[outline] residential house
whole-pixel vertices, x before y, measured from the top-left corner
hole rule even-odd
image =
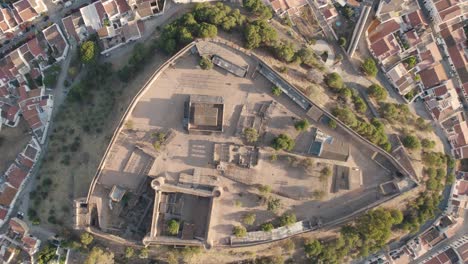
[[[69,46],[60,28],[57,24],[53,24],[47,28],[42,31],[47,42],[48,43],[51,56],[55,58],[56,61],[61,61],[61,60],[65,59],[66,55],[68,54]]]
[[[421,71],[418,74],[420,75],[421,81],[424,87],[424,89],[428,89],[435,86],[443,83],[447,81],[448,77],[442,64],[440,63],[432,67]]]
[[[449,81],[441,85],[433,87],[424,91],[423,96],[427,110],[428,110],[434,120],[441,122],[452,116],[457,112],[462,111],[462,106],[458,96],[452,80]]]
[[[335,8],[336,7],[331,6],[327,6],[325,7],[320,9],[321,12],[327,21],[330,21],[337,17],[338,17],[338,13]]]
[[[270,4],[274,12],[279,16],[290,15],[294,15],[299,13],[300,8],[307,5],[307,1],[305,0],[270,0]]]
[[[464,0],[425,0],[425,6],[428,11],[434,24],[436,31],[440,31],[441,29],[446,28],[451,25],[464,21],[466,18],[468,13],[467,6]]]
[[[63,17],[62,21],[64,28],[69,40],[73,40],[78,44],[82,42],[88,38],[89,34],[83,19],[80,12],[76,12],[64,18]]]
[[[165,1],[162,1],[162,5],[161,7],[157,0],[129,0],[129,4],[131,8],[135,13],[136,14],[138,19],[146,19],[162,13],[164,9]]]
[[[400,62],[388,71],[385,74],[391,83],[394,87],[401,95],[405,95],[412,91],[419,91],[420,87],[419,83],[415,79],[414,74],[409,71],[404,63]]]

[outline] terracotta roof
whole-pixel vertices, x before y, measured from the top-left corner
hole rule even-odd
[[[8,210],[2,207],[0,207],[0,220],[4,220],[5,219],[8,212]]]
[[[30,3],[26,0],[22,0],[15,2],[13,5],[15,9],[19,12],[20,12],[29,8],[31,8],[31,7]]]
[[[452,6],[452,7],[443,11],[439,12],[439,14],[443,22],[445,22],[462,15],[462,11],[460,7],[458,6]]]
[[[126,0],[115,0],[116,4],[117,4],[118,10],[120,14],[123,14],[131,10],[129,5]]]
[[[109,17],[111,17],[119,13],[118,12],[118,11],[116,3],[113,0],[109,1],[103,1],[101,0],[103,6],[105,11]]]
[[[457,194],[460,195],[468,195],[468,182],[466,181],[461,181],[457,187]]]
[[[59,28],[57,24],[54,24],[42,31],[46,39],[50,46],[54,47],[58,50],[59,54],[59,56],[63,56],[67,43],[66,45],[66,40],[63,38]]]
[[[388,35],[393,33],[399,30],[400,28],[400,24],[396,22],[396,21],[392,19],[379,25],[375,29],[371,34],[369,38],[370,42],[373,43]]]
[[[10,167],[5,176],[6,176],[7,180],[11,185],[17,189],[20,187],[27,175],[27,172],[21,169],[15,164],[13,163]]]
[[[19,164],[29,169],[31,169],[34,164],[34,162],[24,156],[25,155],[20,154],[19,156],[18,154],[17,160]]]
[[[34,161],[36,158],[38,151],[38,150],[34,148],[30,145],[27,145],[27,146],[24,152],[25,157],[29,159],[30,160]]]
[[[460,68],[466,68],[468,63],[467,64],[467,59],[465,58],[465,54],[463,50],[461,50],[456,46],[451,46],[453,47],[449,47],[448,50],[450,57],[452,60],[453,64],[457,69]]]
[[[23,236],[27,231],[19,221],[22,221],[16,218],[12,218],[11,220],[10,218],[9,224],[10,228],[16,233],[18,233],[22,235]]]
[[[14,188],[5,183],[2,185],[3,191],[0,192],[0,205],[2,205],[8,207],[9,207],[16,195],[17,191],[18,190]]]
[[[65,31],[68,35],[68,37],[72,37],[78,42],[80,41],[79,37],[75,29],[72,16],[71,15],[62,19],[62,22],[64,26],[65,30]]]
[[[23,245],[28,252],[29,253],[31,254],[35,250],[38,243],[38,239],[37,239],[33,237],[28,236],[24,236],[22,239]]]
[[[383,38],[375,42],[371,45],[371,49],[372,49],[376,57],[379,57],[390,50],[390,48],[386,40],[385,42],[385,38]]]
[[[19,112],[20,111],[19,107],[18,107],[14,105],[12,106],[10,106],[7,112],[7,118],[8,120],[13,122],[15,118]]]
[[[419,43],[421,42],[421,40],[415,31],[409,31],[405,33],[405,35],[407,39],[410,46],[414,46]]]
[[[410,25],[414,28],[415,28],[421,25],[425,25],[426,24],[421,13],[421,10],[419,9],[415,11],[409,14],[408,13],[408,18]]]
[[[39,57],[37,56],[43,56],[41,57],[46,58],[47,57],[45,52],[41,47],[37,38],[33,38],[26,43],[30,51],[35,58]]]
[[[424,70],[420,72],[419,73],[422,82],[425,87],[425,88],[429,88],[441,83],[442,82],[446,80],[447,80],[447,76],[443,67],[442,64],[437,64],[437,65],[429,69]]]

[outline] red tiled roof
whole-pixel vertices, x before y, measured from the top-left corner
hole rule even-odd
[[[2,207],[0,207],[0,220],[4,220],[5,219],[8,212],[8,210]]]
[[[34,164],[35,163],[21,154],[17,157],[19,164],[20,164],[30,169]]]
[[[120,14],[126,13],[126,12],[130,11],[130,7],[127,2],[126,0],[115,0]]]
[[[456,46],[451,46],[453,47],[449,47],[448,50],[450,57],[456,69],[457,68],[467,67],[467,63],[463,50],[458,50],[460,49]]]
[[[461,181],[457,187],[457,194],[460,195],[468,195],[468,182],[466,181]]]
[[[419,9],[415,11],[409,14],[408,13],[408,18],[410,25],[414,28],[418,27],[420,25],[424,25],[426,24],[422,16],[421,11],[420,9]]]
[[[7,118],[8,120],[13,122],[15,117],[16,117],[19,111],[20,111],[19,107],[15,106],[10,106],[12,107],[9,107],[7,114]]]
[[[443,67],[442,64],[437,64],[437,65],[429,69],[424,70],[419,73],[421,80],[424,85],[426,89],[434,86],[440,83],[445,80],[447,80],[447,76]]]
[[[32,250],[35,249],[35,248],[37,244],[37,239],[33,237],[28,236],[24,236],[22,239],[23,244],[25,248],[26,248],[29,253],[32,253]]]
[[[20,168],[15,164],[11,164],[10,168],[6,175],[7,180],[11,185],[17,189],[19,189],[19,188],[26,177],[27,176],[27,172],[26,172]]]
[[[62,22],[64,26],[65,30],[69,37],[73,37],[78,43],[80,41],[79,37],[75,29],[75,27],[73,23],[73,19],[71,15],[62,19]]]
[[[7,206],[8,208],[16,195],[17,191],[18,190],[12,187],[7,184],[3,184],[3,190],[0,194],[0,205]]]
[[[376,57],[379,57],[390,50],[390,48],[387,44],[387,43],[384,38],[381,39],[375,42],[371,45],[371,49],[372,49]]]
[[[450,20],[461,15],[462,15],[462,11],[460,7],[458,6],[452,6],[452,7],[440,12],[439,13],[440,16],[443,22],[449,21]]]
[[[37,38],[33,38],[27,42],[27,45],[30,51],[33,55],[34,57],[38,57],[38,56],[42,55],[43,58],[46,58],[46,54],[44,50],[40,47],[39,40],[38,42]]]
[[[22,0],[15,2],[13,5],[15,9],[19,12],[20,12],[26,9],[31,7],[30,3],[26,0]]]
[[[11,220],[10,218],[9,224],[10,228],[15,232],[21,234],[23,236],[26,232],[26,231],[20,223],[14,218],[12,218]]]
[[[386,22],[376,27],[376,28],[371,34],[369,38],[370,42],[373,43],[388,35],[393,33],[400,29],[400,25],[396,21],[392,19],[392,20]]]

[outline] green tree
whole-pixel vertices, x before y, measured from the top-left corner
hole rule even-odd
[[[245,227],[241,226],[234,226],[233,230],[233,234],[237,237],[242,238],[240,237],[245,237],[247,235],[247,231]]]
[[[347,42],[346,38],[342,37],[340,37],[338,41],[338,43],[341,47],[345,47],[347,43]]]
[[[367,111],[367,105],[363,99],[361,97],[357,96],[353,96],[353,100],[354,106],[357,112],[363,114]]]
[[[97,53],[98,53],[98,49],[95,42],[90,40],[89,41],[85,41],[80,47],[80,57],[82,62],[86,64],[89,64],[95,62]]]
[[[405,63],[407,64],[409,69],[413,68],[417,63],[417,60],[415,56],[411,56],[407,58],[404,60],[404,64]]]
[[[263,44],[269,45],[276,42],[277,37],[277,33],[275,29],[267,22],[263,20],[257,20],[246,25],[244,32],[244,36],[246,40],[246,49],[253,49],[258,47]]]
[[[193,40],[193,36],[190,30],[191,29],[185,28],[187,27],[183,27],[179,29],[178,36],[178,43],[185,45],[189,43]]]
[[[174,235],[174,236],[178,234],[179,232],[180,225],[178,221],[174,219],[173,219],[168,222],[168,230],[169,234]]]
[[[346,108],[335,108],[332,112],[332,114],[338,118],[341,121],[352,128],[357,126],[358,125],[358,121],[355,115],[350,109],[345,107]]]
[[[337,73],[333,72],[333,73],[328,74],[325,79],[325,82],[329,87],[338,91],[342,88],[344,84],[342,79],[340,75]]]
[[[352,18],[354,14],[354,10],[351,7],[347,6],[344,9],[344,15],[347,19],[351,19]]]
[[[280,89],[278,86],[274,86],[273,85],[272,90],[273,95],[278,96],[280,96],[282,93],[281,87]]]
[[[397,225],[401,223],[403,220],[403,214],[400,210],[396,209],[391,209],[390,212],[393,221],[393,225]]]
[[[421,143],[419,139],[415,136],[411,135],[406,135],[402,140],[403,145],[407,148],[410,149],[415,150],[420,148],[421,147]]]
[[[435,141],[425,138],[421,140],[421,146],[425,149],[431,149],[435,147]]]
[[[202,69],[207,70],[209,70],[213,68],[213,64],[211,60],[207,57],[206,56],[202,56],[202,58],[200,60],[199,65]]]
[[[213,38],[217,36],[217,27],[214,25],[208,23],[202,22],[204,23],[201,23],[198,29],[198,37],[203,38]]]
[[[371,84],[373,85],[369,86],[368,91],[369,96],[376,99],[377,101],[381,101],[386,99],[388,95],[388,93],[386,89],[381,86],[376,84]]]
[[[85,264],[114,264],[114,254],[111,252],[105,251],[102,249],[98,247],[93,247],[91,251],[87,257],[85,261]]]
[[[322,253],[322,245],[319,240],[313,239],[308,241],[304,244],[304,247],[307,258],[314,258],[318,256]]]
[[[86,232],[81,234],[80,239],[81,243],[86,247],[91,244],[94,238],[90,233]]]
[[[258,188],[259,192],[264,196],[265,196],[271,193],[271,187],[267,185],[260,185]]]
[[[263,223],[261,226],[261,230],[265,232],[271,232],[274,228],[273,224],[268,222],[269,223]]]
[[[363,71],[369,76],[373,77],[377,76],[378,70],[377,66],[375,62],[372,58],[368,58],[366,59],[365,59],[361,66]]]
[[[279,149],[290,151],[294,148],[295,144],[294,140],[287,135],[285,134],[281,134],[275,138],[272,142],[272,147],[276,150],[281,150]]]
[[[148,248],[142,248],[139,253],[138,257],[141,259],[147,259],[149,256],[149,252]]]
[[[289,226],[297,222],[296,215],[292,213],[286,213],[282,215],[279,220],[281,226]]]
[[[131,247],[127,247],[125,250],[125,257],[128,259],[132,258],[134,255],[134,249]]]
[[[331,178],[332,172],[332,170],[327,166],[323,168],[320,172],[320,177],[319,177],[321,182],[322,182],[326,181],[330,176]]]
[[[447,175],[446,182],[447,185],[451,185],[455,182],[455,178],[456,179],[454,174],[452,173],[451,173]]]
[[[281,205],[281,200],[277,198],[271,197],[270,197],[267,202],[267,210],[274,212],[275,212],[280,208],[282,204]]]
[[[242,222],[247,225],[253,225],[255,221],[256,217],[255,213],[246,213],[243,217]]]
[[[297,121],[294,126],[297,131],[304,131],[308,129],[310,125],[309,121],[306,119],[302,119],[304,120]]]
[[[283,42],[283,41],[278,44],[274,47],[276,57],[279,59],[289,63],[293,61],[295,57],[296,52],[292,43],[290,42]]]
[[[247,142],[252,143],[254,143],[258,141],[259,136],[258,131],[254,128],[245,128],[243,132],[244,137],[246,138]]]

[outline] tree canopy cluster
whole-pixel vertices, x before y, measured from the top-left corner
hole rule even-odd
[[[246,48],[250,49],[254,49],[263,46],[274,46],[278,37],[276,31],[267,21],[263,20],[256,20],[247,24],[244,31],[244,35],[246,42]]]
[[[407,148],[412,150],[416,150],[420,148],[421,146],[421,142],[418,137],[417,137],[413,135],[407,135],[402,138],[402,144]]]
[[[265,3],[261,0],[243,0],[243,5],[246,9],[255,14],[260,18],[266,20],[267,20],[273,17],[272,11],[270,7],[264,4]]]
[[[159,47],[168,54],[172,54],[185,45],[189,43],[195,38],[212,38],[217,36],[218,31],[218,27],[226,31],[230,31],[244,24],[245,18],[237,8],[233,10],[228,6],[221,3],[212,4],[208,3],[198,3],[191,12],[185,14],[180,18],[164,27],[159,42]]]
[[[365,74],[366,74],[369,76],[373,77],[377,76],[378,70],[375,60],[371,58],[366,58],[368,59],[365,59],[361,66],[361,67]]]
[[[383,103],[380,109],[383,118],[384,118],[391,122],[396,122],[396,121],[404,123],[407,123],[409,118],[411,115],[411,113],[408,107],[409,106],[404,104],[390,103]]]
[[[385,245],[390,237],[392,229],[402,222],[403,217],[402,213],[398,210],[380,208],[368,212],[356,219],[352,225],[347,225],[341,228],[340,235],[337,239],[328,242],[324,242],[314,239],[305,243],[304,247],[306,255],[313,263],[342,263],[345,256],[358,254],[360,256],[366,256],[379,250]]]
[[[379,101],[385,100],[387,98],[388,94],[387,90],[381,86],[377,84],[372,84],[372,85],[368,87],[368,92],[369,96]]]
[[[294,139],[290,138],[288,135],[284,134],[281,134],[274,139],[273,139],[272,143],[272,147],[276,150],[283,150],[290,151],[294,148],[295,144]]]
[[[387,151],[390,151],[391,145],[385,132],[383,123],[376,118],[372,119],[370,123],[364,122],[359,120],[356,116],[349,108],[345,107],[344,108],[336,107],[332,112],[333,115],[337,117],[337,118],[359,134],[375,144],[378,145]]]

